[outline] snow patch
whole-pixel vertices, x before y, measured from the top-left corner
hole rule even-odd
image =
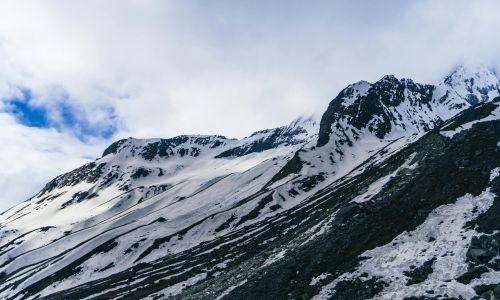
[[[500,176],[500,167],[497,167],[493,169],[490,174],[490,182],[494,180],[496,178]]]
[[[153,294],[144,299],[157,299],[156,297],[165,295],[163,296],[171,297],[180,294],[184,289],[193,285],[206,278],[207,277],[207,273],[200,273],[186,280],[187,281],[180,282],[160,291],[160,292]]]
[[[281,251],[271,256],[267,259],[266,260],[262,266],[263,267],[269,266],[270,265],[280,260],[285,257],[286,251],[287,250],[281,250]]]
[[[246,279],[235,285],[230,287],[227,289],[214,300],[220,300],[224,297],[228,295],[235,289],[240,286],[244,285],[247,281]]]
[[[441,129],[440,134],[446,137],[451,138],[455,135],[465,130],[467,130],[471,129],[474,124],[490,121],[494,121],[500,119],[500,106],[496,106],[498,107],[496,109],[492,111],[490,115],[482,119],[472,121],[461,125],[456,128],[457,129],[451,130],[442,130]]]
[[[495,195],[488,189],[476,197],[468,194],[458,199],[455,203],[440,206],[431,212],[425,222],[410,232],[403,232],[388,244],[365,252],[360,256],[365,258],[354,272],[344,274],[323,287],[321,291],[314,299],[322,299],[329,298],[335,294],[335,287],[339,282],[358,278],[364,273],[370,274],[367,279],[378,277],[389,285],[375,298],[380,299],[400,299],[411,296],[425,296],[425,291],[432,290],[436,294],[447,294],[451,297],[463,297],[470,298],[476,295],[471,285],[462,284],[454,280],[460,275],[467,271],[466,254],[472,237],[478,234],[475,230],[464,228],[465,224],[488,210],[493,203]],[[407,286],[408,277],[403,274],[434,259],[432,273],[422,282]],[[483,278],[483,282],[494,283],[498,282],[498,277],[494,279]]]
[[[309,285],[311,286],[315,286],[316,285],[320,282],[331,276],[331,274],[327,273],[323,273],[316,277],[313,277]]]
[[[397,176],[398,173],[403,169],[414,170],[419,164],[416,162],[412,164],[411,163],[414,159],[417,153],[413,153],[405,162],[405,163],[396,170],[388,175],[381,178],[372,183],[367,189],[367,191],[351,200],[351,202],[361,203],[366,202],[372,199],[376,195],[380,193],[385,185],[392,179]]]

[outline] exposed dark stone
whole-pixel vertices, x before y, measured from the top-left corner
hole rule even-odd
[[[103,170],[106,165],[104,162],[98,165],[94,162],[92,162],[63,175],[57,177],[48,183],[40,192],[40,196],[44,194],[52,191],[57,188],[68,186],[73,186],[81,182],[94,183],[98,181],[102,175]]]
[[[418,296],[420,297],[414,296],[409,296],[411,297],[406,297],[402,299],[405,300],[440,300],[444,298],[441,297],[427,296]],[[447,297],[445,298],[444,299],[448,300],[462,300],[460,299],[455,299]]]
[[[298,184],[298,189],[299,189],[306,192],[310,190],[316,186],[319,183],[325,180],[326,176],[325,173],[319,173],[319,174],[306,177],[302,179],[294,182]]]
[[[53,228],[56,228],[52,226],[44,226],[46,227],[41,227],[39,230],[42,232],[46,232]]]
[[[142,241],[143,242],[147,240],[144,238],[132,244],[124,253],[125,254],[127,254],[133,252],[134,250],[138,249]]]
[[[467,167],[470,165],[470,160],[466,159],[458,159],[456,162],[456,164],[457,166],[462,168]]]
[[[140,154],[144,159],[149,160],[156,158],[167,158],[173,155],[177,154],[181,156],[190,155],[196,158],[200,153],[200,149],[197,147],[187,147],[189,145],[194,145],[205,146],[212,143],[211,148],[215,148],[224,143],[221,140],[227,139],[223,136],[189,136],[184,135],[166,139],[161,139],[158,141],[150,143],[144,146]],[[186,147],[176,148],[182,144],[186,144]]]
[[[136,179],[143,177],[147,177],[151,172],[151,169],[142,167],[139,167],[139,168],[135,170],[133,174],[132,173],[131,178]]]
[[[117,141],[113,143],[105,149],[102,155],[102,157],[105,157],[107,155],[112,154],[116,154],[120,146],[126,142],[127,140],[128,139],[124,139]]]
[[[267,186],[284,178],[291,174],[296,174],[300,172],[301,171],[304,164],[300,157],[300,153],[304,150],[298,150],[294,155],[276,175],[274,175],[271,179],[266,185]]]
[[[420,283],[426,280],[428,277],[433,271],[433,265],[436,259],[437,258],[433,258],[423,263],[421,266],[410,271],[404,271],[403,274],[409,278],[406,284],[407,286],[415,284]]]
[[[472,238],[470,246],[467,252],[467,259],[476,263],[482,264],[486,264],[496,257],[500,255],[500,233],[496,233],[491,235],[483,235],[478,237],[476,236]]]
[[[215,229],[215,232],[219,232],[225,229],[229,228],[230,224],[237,219],[237,216],[233,214],[232,214],[230,218],[228,218],[225,222]]]
[[[79,203],[83,201],[84,200],[90,199],[97,196],[97,194],[93,193],[94,194],[89,194],[89,191],[85,191],[83,192],[78,192],[74,194],[73,195],[71,199],[65,202],[61,205],[61,209],[63,209],[70,205],[75,203]]]
[[[499,299],[500,297],[500,283],[498,283],[495,288],[494,287],[493,293],[495,297],[495,298]]]
[[[273,197],[271,192],[270,194],[264,197],[259,201],[257,206],[251,211],[248,214],[244,215],[236,225],[237,226],[238,226],[244,223],[249,220],[257,218],[259,215],[261,210],[267,206],[267,205],[273,201]]]
[[[344,300],[359,299],[371,299],[382,290],[387,284],[379,279],[377,278],[370,278],[370,279],[363,281],[356,279],[348,281],[342,281],[338,283],[335,289],[334,299]]]
[[[215,148],[225,145],[225,143],[219,140],[218,140],[214,142],[213,145],[210,146],[210,148]],[[224,139],[226,138],[224,137],[223,137]]]
[[[277,204],[275,204],[269,207],[271,211],[275,211],[281,208],[281,205]]]
[[[480,277],[483,273],[488,272],[488,268],[484,266],[480,266],[478,267],[474,267],[458,277],[455,281],[465,284],[469,284],[472,280]]]
[[[489,291],[493,291],[496,285],[495,284],[492,284],[488,285],[479,285],[474,287],[475,292],[479,295],[481,295]]]
[[[173,149],[179,145],[185,143],[189,140],[189,136],[180,136],[169,139],[162,139],[156,142],[149,143],[145,146],[140,154],[143,158],[147,160],[151,160],[156,157],[162,157],[167,158],[174,154]]]
[[[98,272],[102,272],[114,267],[115,267],[115,264],[112,262],[110,263],[103,268],[96,271]]]

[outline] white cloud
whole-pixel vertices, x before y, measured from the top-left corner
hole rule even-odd
[[[388,73],[413,78],[421,82],[435,82],[455,64],[464,60],[476,60],[495,65],[499,63],[500,40],[495,37],[500,21],[496,15],[500,8],[499,1],[317,1],[313,3],[301,1],[157,1],[111,0],[67,1],[59,0],[35,1],[16,0],[0,2],[0,97],[4,98],[16,91],[14,87],[25,86],[33,90],[40,105],[50,105],[54,86],[63,89],[83,117],[96,124],[107,118],[105,112],[108,107],[116,110],[119,130],[115,138],[127,136],[146,137],[163,137],[187,133],[219,134],[241,137],[255,130],[281,125],[302,114],[321,113],[336,93],[348,83],[362,79],[373,81]],[[0,156],[8,157],[9,147],[24,147],[24,156],[8,166],[13,169],[30,169],[38,174],[42,183],[66,169],[63,165],[76,167],[81,161],[79,157],[96,154],[94,147],[86,148],[69,134],[14,126],[11,119],[9,125],[1,124]],[[55,157],[43,151],[46,143],[68,147],[58,156],[62,166],[44,166]],[[1,186],[11,186],[12,199],[19,183],[26,179],[0,170]],[[24,130],[41,137],[28,141],[13,138]],[[26,190],[34,190],[42,184],[25,182]],[[11,143],[8,148],[4,142],[6,129]]]
[[[0,201],[0,207],[4,209],[32,196],[52,178],[62,173],[70,170],[99,156],[104,146],[102,143],[84,144],[74,137],[64,133],[60,133],[53,129],[40,129],[27,127],[19,124],[9,115],[5,113],[0,113],[0,167],[0,189],[2,193]]]

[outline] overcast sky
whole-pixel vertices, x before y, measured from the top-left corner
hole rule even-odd
[[[500,41],[498,37],[500,1],[370,1],[187,1],[118,0],[114,1],[41,1],[3,0],[0,6],[0,211],[36,193],[53,177],[98,157],[107,144],[122,137],[168,137],[181,134],[221,134],[230,137],[243,137],[256,130],[284,125],[301,115],[320,115],[334,96],[349,83],[361,80],[375,81],[387,74],[412,78],[421,83],[436,83],[459,62],[485,63],[495,67],[500,61]]]

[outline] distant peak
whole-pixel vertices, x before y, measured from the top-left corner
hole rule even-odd
[[[354,86],[358,86],[371,85],[371,83],[365,80],[361,80],[356,82],[350,85]]]
[[[480,78],[487,81],[499,81],[495,71],[493,67],[482,64],[461,64],[454,67],[453,69],[445,79],[445,82],[452,82],[452,81],[468,79],[473,78]]]
[[[452,71],[446,76],[442,82],[438,84],[443,90],[437,94],[441,102],[445,101],[450,103],[450,105],[460,105],[457,107],[463,107],[463,101],[464,101],[472,105],[482,102],[489,101],[500,94],[500,81],[493,68],[483,64],[461,64],[454,67]],[[450,100],[456,97],[459,99],[462,104]],[[446,96],[451,92],[452,97]]]
[[[397,78],[395,75],[389,74],[381,78],[377,83],[383,82],[381,83],[388,82],[396,84],[403,83],[403,84],[408,83],[414,83],[414,81],[410,78]]]
[[[386,84],[395,85],[401,85],[399,84],[406,85],[410,85],[414,84],[414,81],[412,79],[408,78],[398,78],[395,76],[391,74],[387,75],[386,75],[381,79],[374,84],[376,85],[380,85],[385,86]]]
[[[299,117],[292,121],[289,125],[289,127],[293,127],[300,126],[300,125],[312,123],[316,123],[316,122],[313,116],[299,116]]]
[[[476,64],[470,65],[460,64],[453,69],[445,79],[445,83],[452,83],[456,81],[461,81],[469,79],[480,79],[484,82],[500,82],[493,67],[482,64]]]
[[[129,138],[129,139],[122,139],[112,143],[112,144],[105,149],[102,155],[102,157],[106,156],[110,154],[116,154],[118,151],[119,147],[130,139],[131,140],[133,138]]]
[[[254,137],[260,135],[267,135],[274,132],[281,130],[289,131],[294,130],[300,128],[305,131],[309,133],[316,133],[318,126],[317,122],[313,116],[299,116],[290,123],[284,126],[257,131],[252,133],[248,138]]]
[[[381,80],[379,81],[386,81],[395,82],[399,81],[397,77],[391,74],[389,74],[384,76],[383,76]]]
[[[356,90],[365,90],[369,88],[372,84],[370,82],[363,80],[356,82],[349,85],[348,87],[353,89]]]

